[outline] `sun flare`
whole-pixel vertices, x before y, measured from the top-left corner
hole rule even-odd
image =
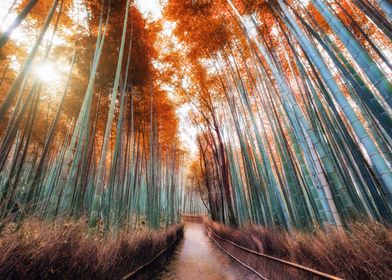
[[[49,83],[57,81],[59,77],[56,67],[51,63],[40,63],[42,64],[38,64],[34,69],[34,73],[36,77],[37,78],[41,81],[47,83]]]

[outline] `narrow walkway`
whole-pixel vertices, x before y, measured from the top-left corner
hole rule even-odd
[[[186,222],[184,230],[184,237],[171,257],[169,262],[164,269],[159,275],[158,279],[163,280],[172,280],[176,279],[187,280],[215,280],[258,279],[246,269],[241,266],[212,244],[210,240],[206,235],[203,223]]]

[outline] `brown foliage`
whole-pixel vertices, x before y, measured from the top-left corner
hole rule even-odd
[[[163,231],[157,232],[144,230],[126,234],[122,233],[116,238],[87,238],[85,226],[82,222],[58,226],[32,220],[24,223],[19,230],[6,236],[0,237],[0,279],[118,279],[133,271],[153,258],[161,251],[173,242],[182,231],[182,225],[174,225]]]
[[[211,221],[207,221],[208,225],[217,233],[224,238],[255,251],[280,258],[312,268],[323,272],[341,277],[345,279],[372,279],[376,280],[385,279],[392,279],[392,232],[390,228],[375,222],[359,223],[351,225],[347,231],[332,229],[328,232],[317,230],[312,233],[294,232],[290,235],[285,231],[265,228],[261,226],[249,225],[237,230],[232,229]]]
[[[189,47],[189,55],[193,57],[209,57],[210,54],[216,52],[226,45],[230,39],[231,35],[225,13],[225,6],[219,5],[218,1],[194,1],[170,0],[165,9],[165,17],[169,20],[177,22],[174,33],[180,40],[185,42]],[[219,10],[219,14],[215,12]]]

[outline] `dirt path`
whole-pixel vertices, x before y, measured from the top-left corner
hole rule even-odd
[[[172,280],[176,279],[187,280],[212,280],[257,279],[254,275],[231,259],[231,258],[214,246],[206,235],[203,224],[189,222],[185,224],[184,233],[184,237],[171,257],[169,262],[163,271],[159,275],[158,279],[163,280]]]

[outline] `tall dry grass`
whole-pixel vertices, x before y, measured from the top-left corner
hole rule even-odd
[[[178,235],[182,234],[183,225],[174,225],[162,231],[155,231],[141,230],[131,234],[121,233],[115,238],[96,236],[92,238],[87,236],[85,223],[71,223],[63,225],[54,225],[34,220],[24,222],[18,230],[11,234],[6,231],[0,238],[0,279],[119,279],[147,262],[174,241]]]
[[[213,230],[221,236],[238,244],[253,250],[259,252],[274,256],[312,268],[320,271],[347,279],[359,280],[363,279],[372,280],[392,279],[392,230],[381,224],[375,222],[357,223],[351,225],[347,231],[332,229],[327,232],[321,230],[317,230],[311,233],[295,232],[289,235],[287,232],[277,229],[270,229],[254,225],[249,225],[239,229],[232,229],[211,221],[205,221]]]

